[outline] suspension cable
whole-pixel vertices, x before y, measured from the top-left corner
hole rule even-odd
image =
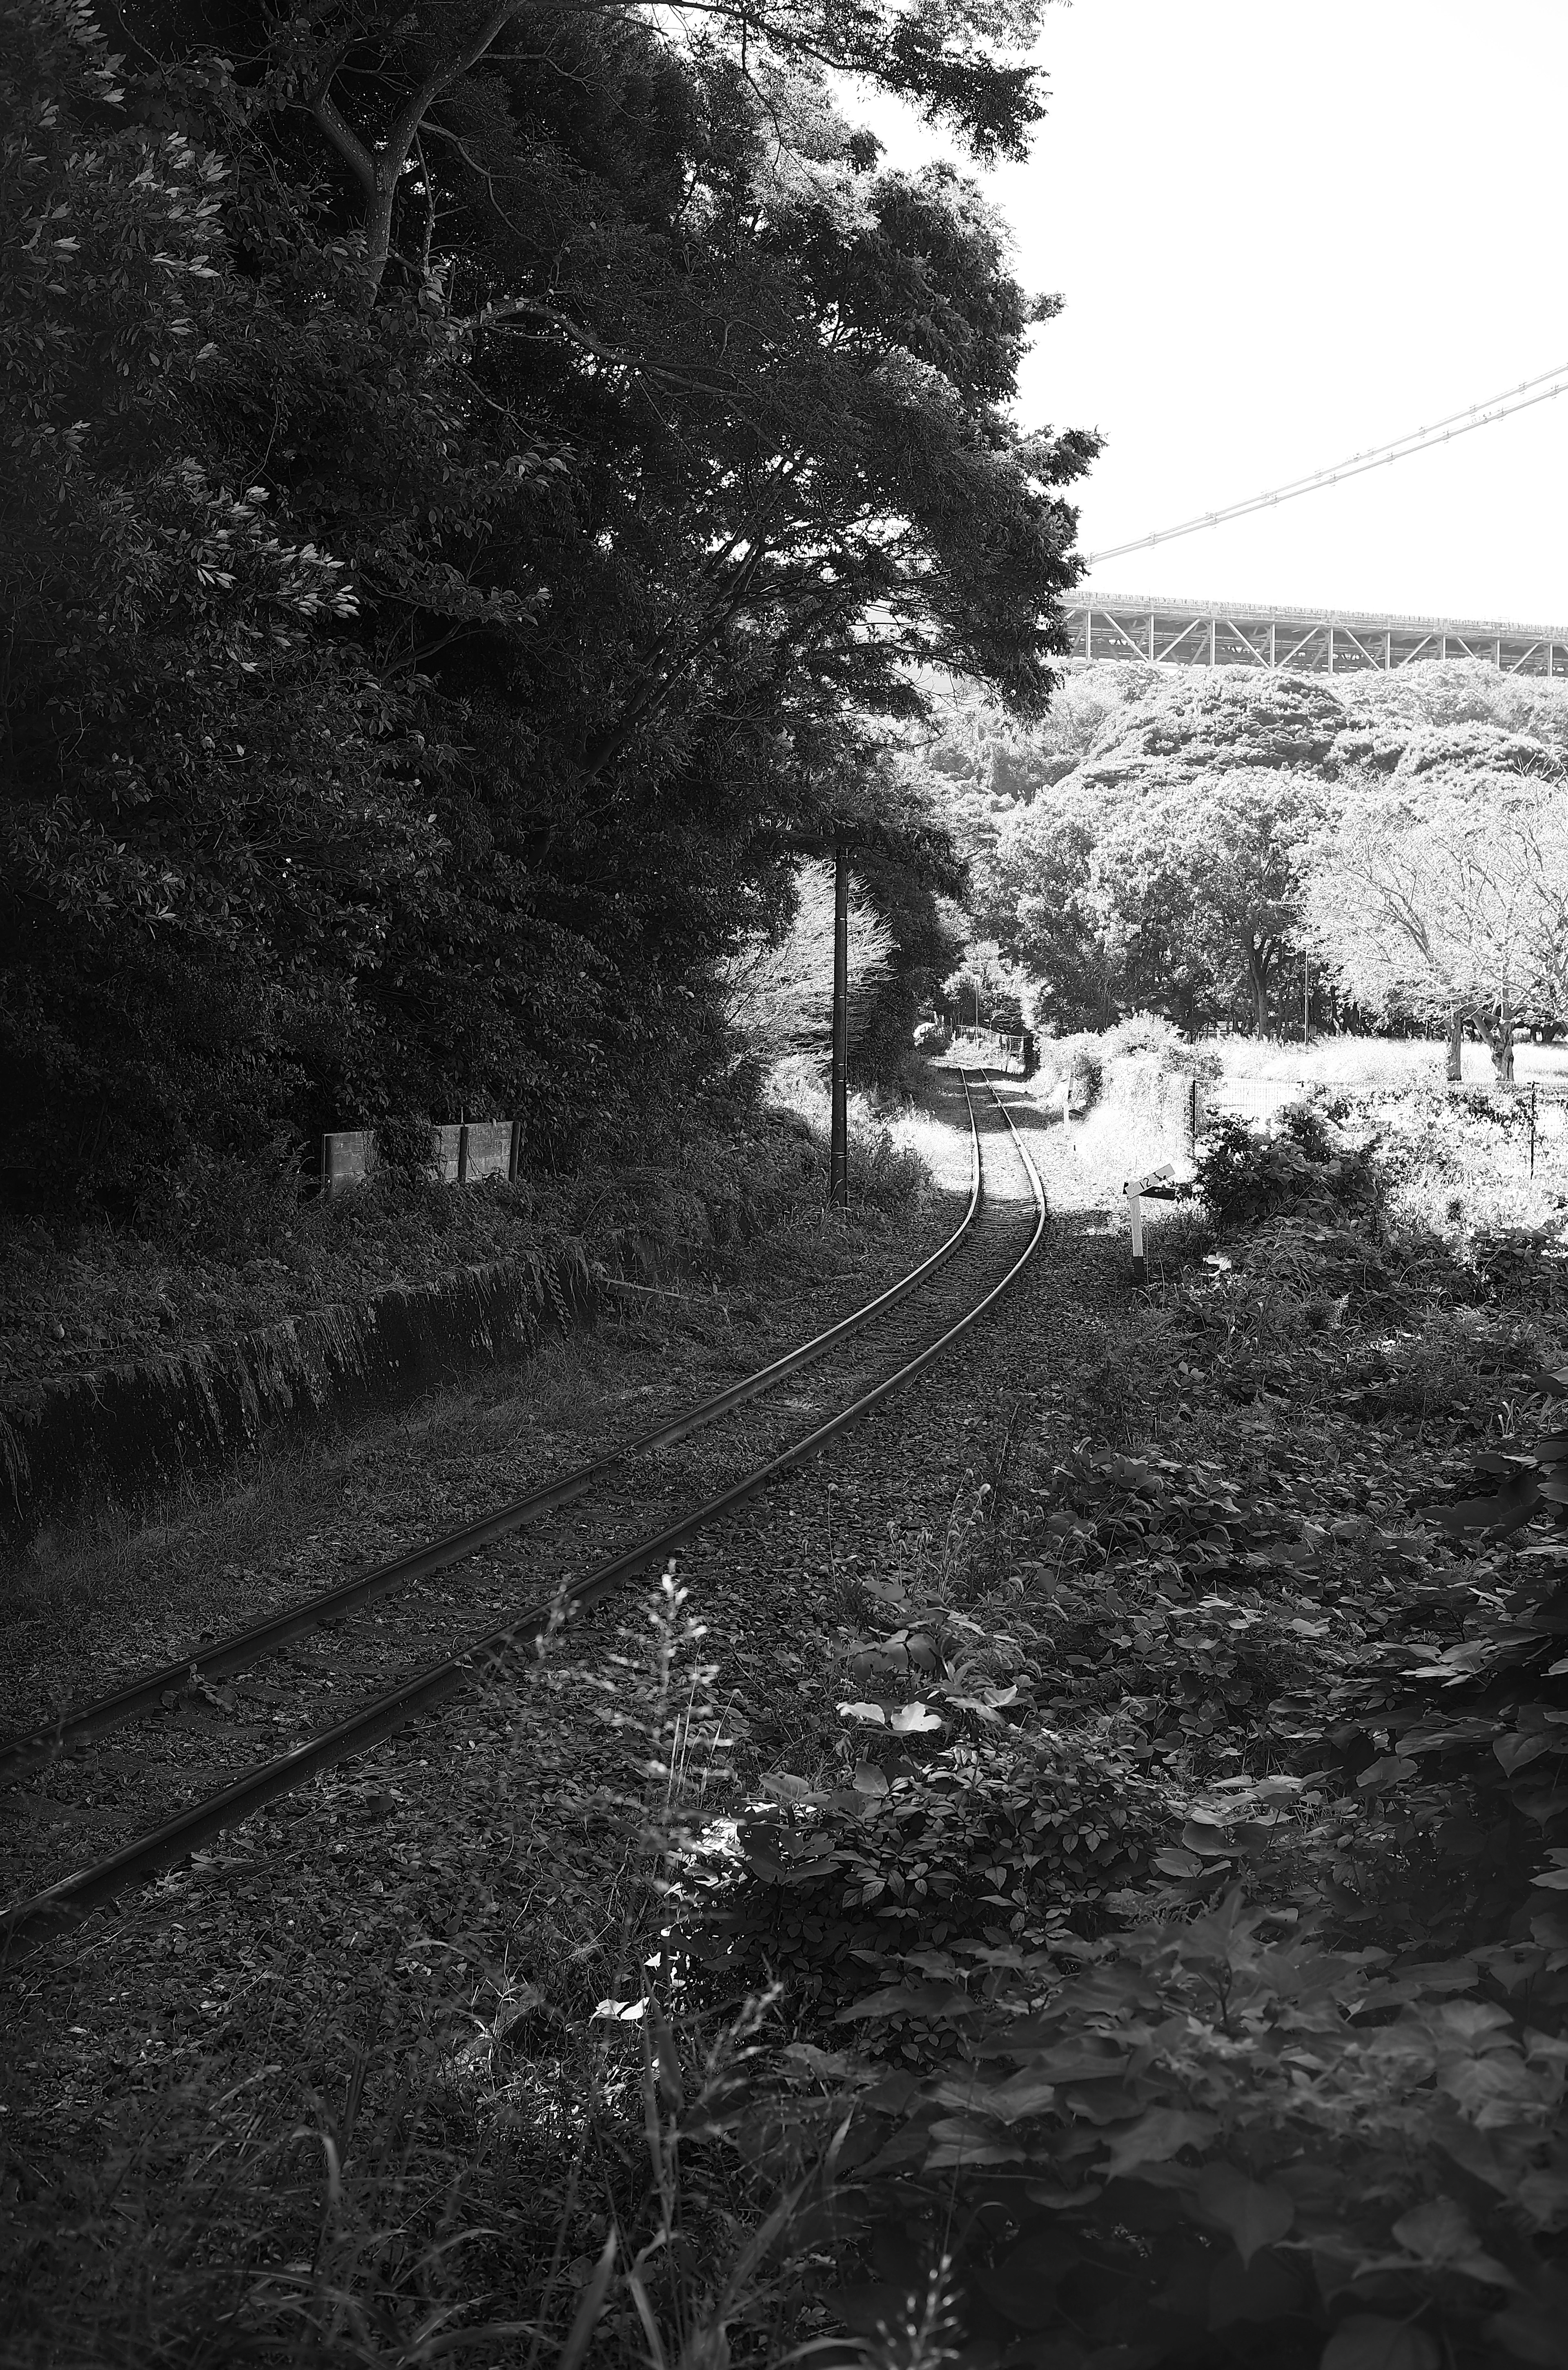
[[[1417,453],[1568,391],[1568,364],[1564,364],[1438,421],[1337,464],[1258,495],[1123,544],[1087,556],[1090,567],[1272,507]]]

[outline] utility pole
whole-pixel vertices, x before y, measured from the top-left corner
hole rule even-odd
[[[847,1023],[848,848],[842,837],[835,845],[835,910],[831,1086],[830,1205],[845,1206],[847,1199]]]

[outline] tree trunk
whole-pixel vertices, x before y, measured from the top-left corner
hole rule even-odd
[[[1254,940],[1249,949],[1248,966],[1254,1009],[1254,1036],[1262,1040],[1268,1032],[1268,984],[1272,966],[1270,942]]]
[[[1501,1086],[1512,1087],[1515,1079],[1513,1030],[1515,1018],[1511,1002],[1500,1001],[1494,1019],[1488,1026],[1488,1040],[1493,1065],[1494,1082]]]
[[[1449,1007],[1446,1069],[1447,1082],[1451,1085],[1460,1084],[1462,1075],[1463,1012],[1457,1003]]]

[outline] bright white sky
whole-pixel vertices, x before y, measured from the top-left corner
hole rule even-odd
[[[1081,546],[1090,553],[1337,462],[1568,362],[1562,192],[1568,6],[1549,0],[1316,0],[1305,8],[1256,0],[1080,0],[1047,13],[1042,52],[1053,95],[1031,162],[990,175],[989,190],[1015,226],[1024,284],[1064,293],[1066,312],[1036,332],[1020,407],[1027,424],[1098,426],[1107,446],[1081,491]],[[1568,394],[1440,447],[1271,512],[1096,567],[1094,589],[1568,624]],[[879,106],[863,109],[903,164],[949,144]]]

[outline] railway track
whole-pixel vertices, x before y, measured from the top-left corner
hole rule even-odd
[[[0,1747],[0,1787],[70,1768],[112,1731],[140,1722],[141,1752],[118,1757],[147,1774],[144,1794],[184,1798],[170,1817],[133,1811],[128,1824],[148,1823],[128,1841],[0,1913],[0,1952],[29,1948],[192,1853],[272,1801],[376,1743],[468,1688],[501,1676],[564,1611],[585,1623],[637,1573],[663,1563],[694,1537],[816,1455],[926,1370],[991,1306],[1038,1248],[1045,1219],[1044,1190],[1004,1104],[982,1071],[983,1104],[961,1072],[971,1137],[971,1193],[959,1226],[924,1261],[848,1317],[662,1425],[451,1534],[315,1595]],[[694,1503],[693,1473],[683,1466],[682,1444],[722,1420],[732,1477]],[[1029,1204],[990,1206],[985,1184],[992,1149],[1020,1166]],[[234,1748],[255,1750],[260,1734],[306,1728],[280,1752],[234,1769]],[[507,1616],[452,1650],[452,1629],[479,1605]],[[469,1582],[466,1609],[437,1582],[461,1565]],[[282,1660],[287,1665],[283,1686],[241,1675]],[[311,1726],[349,1695],[360,1697],[345,1714]],[[267,1708],[259,1725],[244,1712]]]

